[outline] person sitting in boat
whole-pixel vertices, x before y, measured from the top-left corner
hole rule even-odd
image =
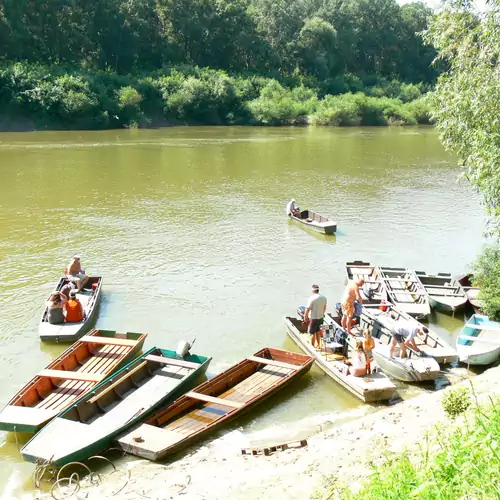
[[[415,342],[416,335],[423,335],[427,334],[429,330],[425,327],[420,328],[419,326],[404,320],[399,319],[396,323],[390,348],[389,357],[392,359],[396,345],[399,345],[400,349],[400,358],[406,358],[406,347],[409,347],[418,353],[422,352],[417,346]],[[390,316],[395,319],[395,314]]]
[[[84,318],[84,314],[83,307],[81,303],[76,294],[77,294],[76,290],[72,290],[70,293],[70,298],[66,305],[66,322],[81,322]]]
[[[293,197],[290,202],[287,205],[286,210],[287,216],[294,215],[292,216],[300,217],[301,212],[299,207],[296,203],[296,201]]]
[[[65,319],[64,313],[67,302],[66,296],[60,292],[55,292],[51,294],[51,295],[47,304],[48,310],[47,315],[47,319],[50,324],[60,324],[64,323]]]
[[[349,361],[350,364],[346,365],[347,367],[345,374],[354,376],[359,377],[363,376],[367,374],[367,366],[369,362],[366,354],[363,347],[363,342],[361,339],[357,339],[355,352],[353,356]]]
[[[89,280],[89,277],[85,275],[84,271],[81,265],[80,256],[76,254],[71,261],[67,268],[67,276],[69,280],[77,286],[79,292],[81,292]]]
[[[74,288],[75,290],[75,285],[73,284],[74,283],[68,282],[61,288],[60,292],[69,300],[70,294],[70,293]]]
[[[327,304],[327,299],[323,295],[319,294],[319,285],[312,285],[312,294],[308,301],[307,307],[304,316],[304,323],[308,323],[308,332],[311,336],[311,345],[317,349],[320,349],[321,345],[320,330],[326,312]]]
[[[355,308],[354,303],[356,301],[361,305],[363,302],[360,292],[360,287],[364,285],[364,280],[360,279],[354,282],[349,281],[344,292],[341,303],[342,311],[342,318],[341,322],[342,326],[347,332],[348,334],[352,334],[351,331],[352,320],[354,316],[355,312]]]

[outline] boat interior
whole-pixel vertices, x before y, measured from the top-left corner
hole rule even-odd
[[[402,268],[390,268],[382,267],[380,270],[381,275],[387,287],[389,295],[393,297],[394,302],[399,303],[419,303],[423,304],[427,303],[427,293],[425,292],[414,274],[406,269]]]
[[[379,272],[378,268],[372,264],[361,261],[346,262],[347,279],[355,281],[362,279],[365,283],[362,288],[361,291],[365,297],[369,302],[379,302],[382,300],[386,299],[385,288]],[[370,291],[368,294],[363,293],[366,288]],[[366,295],[372,295],[370,297]]]
[[[118,345],[105,343],[108,339],[104,337],[85,336],[67,350],[46,369],[39,372],[27,386],[13,398],[9,405],[24,407],[30,407],[59,412],[98,383],[120,363],[137,343],[134,337],[138,338],[139,334],[115,334],[115,332],[108,332],[113,334],[111,341],[121,336],[126,345]]]
[[[427,292],[432,295],[440,295],[450,297],[465,297],[465,294],[457,281],[451,277],[451,274],[446,273],[435,275],[428,275],[417,271],[417,275],[420,281],[424,286]]]
[[[332,221],[326,217],[325,217],[310,210],[303,210],[300,215],[300,219],[304,220],[309,223],[315,223],[319,225],[325,225],[332,224]]]

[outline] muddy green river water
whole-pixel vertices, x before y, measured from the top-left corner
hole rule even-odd
[[[460,172],[453,158],[444,151],[433,128],[244,128],[188,127],[153,130],[0,134],[0,402],[3,406],[22,385],[63,350],[63,346],[41,344],[36,333],[44,302],[72,255],[78,252],[88,273],[104,276],[103,294],[96,327],[149,333],[146,346],[175,347],[179,340],[196,338],[194,352],[214,357],[209,372],[216,373],[267,345],[297,350],[286,336],[282,318],[308,299],[311,284],[317,283],[332,305],[341,298],[345,260],[362,259],[389,266],[406,266],[422,270],[459,273],[465,270],[484,243],[482,236],[484,216],[478,199],[466,183],[456,183]],[[308,376],[231,428],[248,433],[285,426],[306,426],[358,416],[368,409],[315,368]],[[0,432],[0,491],[30,491],[33,466],[22,462],[15,439]],[[337,236],[318,235],[286,219],[285,205],[293,195],[302,208],[309,208],[337,220]],[[430,323],[450,341],[464,324],[462,317],[434,315]],[[402,398],[427,389],[402,389]]]

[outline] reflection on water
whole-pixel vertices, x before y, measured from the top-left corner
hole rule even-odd
[[[196,338],[195,351],[214,358],[209,372],[216,373],[267,345],[297,350],[286,336],[282,318],[308,299],[311,283],[318,283],[332,306],[342,295],[345,260],[362,259],[386,265],[456,273],[463,272],[482,244],[483,217],[479,203],[467,186],[456,182],[459,171],[430,128],[366,128],[332,129],[302,128],[189,127],[146,130],[0,134],[0,358],[2,362],[0,402],[5,404],[24,382],[61,352],[64,346],[39,344],[37,326],[44,302],[72,254],[79,253],[88,272],[104,275],[104,286],[97,326],[106,329],[150,333],[145,346],[176,347],[178,340]],[[249,436],[276,426],[302,428],[374,410],[365,406],[314,367],[309,375],[230,428]],[[324,236],[287,220],[283,208],[293,195],[301,207],[310,208],[338,222],[337,236]],[[14,470],[26,489],[33,466],[21,463],[16,444],[0,435],[0,484],[6,485]],[[452,342],[464,319],[437,314],[431,318],[432,327]],[[404,398],[427,388],[403,386],[399,392]]]

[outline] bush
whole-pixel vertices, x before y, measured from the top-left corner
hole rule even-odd
[[[471,399],[470,390],[463,388],[459,388],[457,389],[451,390],[444,394],[442,399],[442,403],[445,413],[451,418],[455,418],[466,411],[469,407],[471,403]]]
[[[312,123],[316,125],[343,126],[350,126],[359,125],[362,120],[361,110],[358,104],[351,94],[336,96],[328,96],[323,99],[318,106],[317,110],[312,117]]]
[[[484,249],[477,259],[473,266],[474,274],[473,280],[475,285],[480,287],[480,292],[478,297],[481,302],[482,310],[491,320],[500,321],[500,247],[496,246],[491,246]]]

